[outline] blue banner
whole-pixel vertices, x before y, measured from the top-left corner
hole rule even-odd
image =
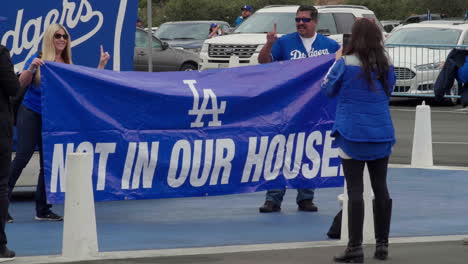
[[[321,188],[342,186],[344,182],[337,150],[330,135],[334,119],[336,102],[328,98],[321,92],[320,83],[334,60],[334,55],[262,65],[206,71],[156,73],[134,72],[116,72],[73,65],[47,63],[43,68],[43,142],[47,191],[49,201],[53,203],[63,202],[65,186],[66,154],[72,152],[82,152],[93,153],[93,182],[96,201],[218,195],[261,191],[276,188]]]
[[[128,71],[133,69],[133,56],[135,33],[135,25],[137,17],[138,0],[109,0],[105,1],[99,0],[31,0],[9,1],[3,0],[0,16],[8,18],[0,23],[0,30],[1,44],[9,48],[16,70],[22,70],[25,61],[41,49],[43,34],[48,25],[55,23],[63,24],[70,33],[72,42],[73,63],[97,68],[100,54],[100,44],[112,55],[106,69],[123,70]]]

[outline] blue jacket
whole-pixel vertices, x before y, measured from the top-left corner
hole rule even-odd
[[[468,56],[466,56],[464,65],[458,69],[458,80],[462,83],[468,83]]]
[[[395,142],[394,129],[390,115],[389,104],[389,98],[378,80],[374,79],[375,87],[372,87],[361,75],[362,70],[359,59],[355,56],[345,56],[336,62],[332,67],[322,83],[322,87],[326,94],[332,97],[337,96],[337,103],[336,118],[332,134],[337,134],[337,132],[346,140],[354,142]],[[388,73],[389,89],[393,89],[396,80],[394,72],[393,65]]]

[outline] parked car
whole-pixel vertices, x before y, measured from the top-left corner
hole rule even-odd
[[[440,14],[430,14],[430,19],[428,19],[428,14],[422,14],[418,15],[412,15],[408,17],[400,23],[406,25],[406,24],[417,23],[424,21],[431,20],[441,20],[441,18]]]
[[[153,27],[151,28],[153,35],[154,35],[158,29],[158,27]],[[148,28],[144,28],[144,30],[148,30]]]
[[[434,93],[434,84],[443,66],[447,56],[452,49],[457,45],[468,45],[468,25],[462,21],[453,21],[449,23],[445,21],[438,23],[434,21],[429,23],[421,23],[405,25],[397,29],[385,42],[388,52],[394,63],[397,80],[393,95],[396,96],[432,96]],[[451,90],[450,95],[458,95],[458,84],[455,82]],[[457,103],[456,97],[449,100],[453,104]]]
[[[199,56],[192,52],[171,47],[168,43],[162,41],[156,37],[152,36],[152,54],[153,70],[154,72],[169,71],[177,71],[198,70]],[[145,30],[137,28],[136,30],[134,54],[134,71],[148,71],[148,51],[149,41],[147,32]]]
[[[276,5],[274,6],[268,6],[258,10],[244,22],[232,33],[226,36],[222,36],[206,40],[203,45],[200,55],[201,61],[201,69],[212,69],[229,67],[229,60],[232,55],[237,55],[241,66],[258,64],[258,54],[266,42],[266,34],[272,30],[273,24],[277,24],[278,37],[279,36],[297,31],[294,19],[299,5]],[[356,18],[369,18],[373,19],[381,26],[374,13],[366,7],[361,6],[339,5],[332,5],[330,6],[317,6],[319,21],[317,27],[318,32],[328,36],[340,43],[342,43],[344,33],[350,33],[353,25]]]
[[[219,21],[212,20],[208,21],[189,21],[169,22],[163,23],[155,34],[155,36],[162,40],[167,42],[170,46],[174,47],[178,47],[198,53],[200,52],[203,42],[208,38],[210,26],[211,24],[215,24],[220,25],[221,30],[223,34],[230,32],[230,27],[229,23],[224,21]]]
[[[396,20],[384,20],[386,21],[381,21],[381,23],[386,33],[391,33],[393,29],[400,25],[400,21]]]

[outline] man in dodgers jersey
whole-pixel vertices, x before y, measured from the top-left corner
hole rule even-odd
[[[276,61],[292,60],[313,57],[335,53],[340,49],[340,45],[335,41],[320,34],[316,33],[316,29],[318,22],[318,12],[316,8],[312,6],[301,5],[297,11],[295,19],[297,32],[285,35],[278,39],[276,33],[276,23],[272,32],[267,33],[267,42],[260,52],[258,59],[260,64]],[[269,190],[266,194],[266,201],[258,210],[263,213],[277,212],[281,210],[281,205],[286,189],[280,189],[276,190]],[[303,211],[313,212],[318,210],[317,206],[313,203],[314,193],[314,189],[298,189],[296,201],[298,205],[298,210]]]

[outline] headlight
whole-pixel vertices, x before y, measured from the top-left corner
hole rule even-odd
[[[201,49],[202,48],[186,48],[185,50],[198,54],[200,53]]]
[[[444,64],[444,62],[436,62],[438,63],[433,63],[418,65],[415,68],[416,70],[421,71],[428,71],[437,70],[441,70]]]
[[[202,46],[201,51],[201,53],[208,53],[209,48],[209,44],[205,44],[205,42]]]
[[[262,49],[264,45],[258,45],[255,51],[255,53],[260,53],[260,52]]]

